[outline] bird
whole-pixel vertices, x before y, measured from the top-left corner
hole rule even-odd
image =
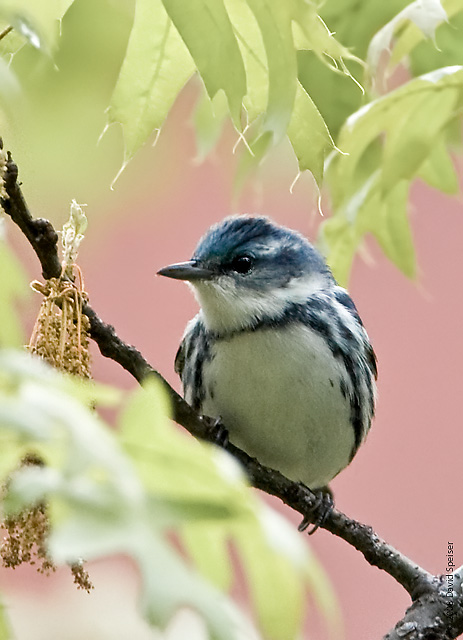
[[[354,302],[346,290],[338,285],[322,255],[301,233],[277,224],[266,216],[232,215],[211,226],[200,240],[190,260],[170,265],[159,270],[158,275],[185,281],[192,288],[201,309],[187,325],[175,359],[175,370],[180,376],[186,401],[199,413],[218,420],[225,426],[231,442],[264,465],[281,472],[288,478],[326,496],[329,482],[350,463],[368,434],[375,411],[377,369],[376,356]]]

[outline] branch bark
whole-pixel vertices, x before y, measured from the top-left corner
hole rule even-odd
[[[369,563],[387,572],[409,593],[413,603],[404,616],[385,637],[389,640],[407,639],[412,640],[449,640],[463,633],[463,606],[462,569],[454,573],[452,595],[448,591],[448,576],[435,576],[426,571],[383,540],[368,526],[349,518],[338,510],[333,508],[320,527],[343,539],[361,552]],[[144,358],[136,348],[123,342],[117,335],[114,327],[102,321],[90,305],[86,304],[82,310],[90,320],[91,336],[98,345],[102,355],[116,361],[140,383],[148,376],[155,376],[164,384],[172,403],[174,419],[194,436],[203,440],[216,443],[216,425],[214,420],[197,414],[167,382]],[[57,247],[58,235],[49,220],[32,218],[18,183],[18,169],[8,151],[4,181],[6,197],[0,198],[0,205],[23,232],[39,259],[44,279],[61,276],[61,268]],[[316,512],[317,498],[305,485],[290,480],[277,471],[264,466],[228,441],[221,445],[243,465],[253,486],[276,497],[310,521]]]

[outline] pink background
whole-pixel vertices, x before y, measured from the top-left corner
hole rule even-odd
[[[462,420],[460,407],[462,346],[463,207],[460,199],[446,197],[419,183],[412,190],[410,211],[419,267],[417,282],[410,282],[384,258],[373,239],[367,242],[368,261],[356,258],[349,287],[374,345],[379,361],[379,398],[377,416],[367,442],[351,466],[333,482],[337,506],[349,515],[373,526],[377,533],[432,573],[445,572],[447,541],[455,542],[455,563],[463,563],[463,515],[459,505],[461,478]],[[193,135],[186,117],[190,108],[187,100],[176,107],[174,118],[163,133],[156,149],[145,149],[138,164],[130,166],[106,200],[106,215],[97,215],[90,201],[87,210],[91,224],[79,258],[92,305],[102,318],[115,326],[120,337],[138,347],[149,361],[179,389],[172,361],[185,324],[197,307],[185,285],[155,277],[157,268],[189,257],[205,228],[233,211],[263,213],[314,238],[319,219],[310,178],[303,177],[290,195],[289,188],[297,169],[289,153],[277,153],[236,204],[232,205],[233,134],[228,132],[214,156],[201,165],[190,161],[194,156]],[[6,592],[17,638],[81,638],[89,629],[96,638],[146,638],[154,636],[133,612],[138,580],[129,562],[123,558],[96,563],[91,569],[97,588],[92,596],[76,592],[66,571],[49,581],[28,569],[1,575],[1,589]],[[389,576],[369,566],[358,552],[328,533],[320,530],[309,542],[327,570],[340,602],[347,639],[379,638],[400,619],[409,603],[408,595]],[[114,363],[94,353],[94,378],[129,388],[136,383]],[[31,277],[40,277],[36,263],[23,239],[11,230],[12,241],[28,265]],[[325,637],[317,622],[308,620],[304,637]],[[270,502],[296,524],[300,518],[275,500]],[[66,634],[56,620],[57,611],[66,622]],[[36,311],[39,297],[30,299]]]

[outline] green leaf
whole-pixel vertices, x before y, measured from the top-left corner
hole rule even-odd
[[[367,104],[350,116],[340,133],[338,145],[347,155],[337,155],[331,162],[329,168],[329,180],[332,190],[335,210],[345,207],[347,202],[360,188],[358,174],[365,180],[376,171],[380,169],[380,184],[386,189],[405,177],[410,179],[426,159],[439,137],[444,136],[447,124],[456,114],[463,90],[463,67],[448,67],[417,78],[384,96]],[[372,163],[364,161],[370,149],[375,149],[379,146],[381,150]]]
[[[247,120],[247,125],[251,124],[265,112],[268,99],[268,89],[269,85],[267,60],[261,31],[253,13],[245,0],[225,0],[227,10],[231,20],[243,60],[247,81],[246,94],[243,99],[243,103],[246,110]]]
[[[309,556],[303,538],[277,514],[259,502],[243,481],[243,475],[228,455],[211,447],[205,447],[180,433],[169,421],[166,414],[168,404],[161,385],[153,379],[132,395],[122,417],[122,437],[130,457],[121,448],[114,432],[101,423],[93,413],[63,391],[70,382],[42,362],[23,353],[0,353],[0,442],[7,447],[13,446],[17,463],[23,446],[38,453],[47,465],[22,467],[10,475],[4,509],[9,514],[42,499],[50,505],[51,523],[50,551],[56,563],[73,562],[83,557],[89,560],[116,553],[126,554],[136,562],[142,578],[141,598],[144,615],[153,624],[164,626],[178,608],[188,606],[202,615],[212,636],[220,640],[233,640],[247,631],[246,624],[225,597],[185,565],[165,535],[166,527],[174,523],[191,557],[202,573],[226,589],[232,582],[232,573],[227,541],[241,546],[246,562],[244,568],[251,585],[259,615],[271,638],[294,636],[302,618],[302,598],[306,587]],[[159,478],[158,465],[167,476],[167,482]],[[269,588],[268,580],[276,580],[276,588]],[[3,451],[0,446],[0,464],[3,460]]]
[[[196,142],[198,154],[198,160],[201,161],[210,153],[217,143],[223,130],[224,121],[229,112],[225,94],[219,90],[213,100],[210,99],[206,92],[203,92],[198,101],[195,110],[194,117],[194,121],[196,137]]]
[[[242,141],[243,147],[234,179],[234,191],[239,193],[245,181],[258,166],[275,140],[272,131],[264,131],[262,126],[269,99],[269,76],[267,58],[262,33],[255,16],[246,0],[225,0],[227,10],[233,25],[244,63],[247,81],[247,92],[243,99],[246,116],[246,124]]]
[[[256,505],[255,513],[259,520],[260,528],[250,518],[241,520],[234,525],[232,541],[239,553],[249,587],[251,597],[266,638],[281,640],[297,637],[305,611],[305,597],[307,588],[317,603],[329,629],[338,630],[339,624],[339,614],[334,596],[327,577],[312,555],[305,541],[288,521],[264,503]],[[263,540],[260,529],[265,533]]]
[[[204,82],[209,97],[213,102],[201,101],[196,117],[200,155],[207,153],[218,138],[227,110],[223,98],[225,94],[235,128],[241,130],[241,107],[245,107],[248,120],[245,129],[246,136],[244,157],[239,170],[238,181],[260,162],[272,146],[279,143],[288,131],[302,170],[311,170],[319,184],[322,178],[325,155],[333,145],[328,129],[311,98],[297,83],[297,60],[293,40],[292,23],[297,17],[304,26],[305,4],[295,0],[285,3],[276,3],[270,0],[211,0],[195,0],[186,6],[179,0],[163,0],[164,14],[160,9],[160,0],[150,3],[140,0],[138,6],[127,53],[109,110],[109,122],[122,122],[126,146],[125,163],[133,155],[154,128],[160,127],[181,87],[196,68]],[[317,27],[311,35],[311,44],[319,55],[337,60],[354,57],[335,40],[317,14],[311,9],[310,18]]]
[[[194,607],[204,618],[211,636],[212,640],[237,640],[241,637],[250,633],[249,625],[235,606],[223,595],[194,573],[186,572],[178,557],[167,548],[159,545],[151,550],[152,541],[147,539],[147,543],[142,549],[138,548],[139,564],[141,571],[144,589],[141,603],[146,617],[151,624],[159,625],[159,621],[167,623],[175,612],[186,606]],[[154,563],[151,558],[156,558]],[[149,556],[146,552],[150,551]]]
[[[14,434],[19,441],[32,447],[38,444],[47,466],[23,466],[10,477],[4,509],[10,514],[37,501],[46,499],[50,506],[52,530],[49,542],[50,552],[57,563],[72,562],[84,557],[90,559],[116,553],[125,553],[136,561],[142,577],[141,601],[145,616],[151,624],[164,626],[179,608],[187,606],[197,610],[204,618],[212,637],[222,640],[237,639],[237,626],[244,626],[242,619],[226,598],[197,576],[188,568],[163,537],[163,519],[151,505],[135,470],[120,448],[111,430],[100,423],[94,414],[49,383],[60,377],[54,372],[40,377],[41,373],[50,371],[43,363],[26,355],[10,353],[0,355],[0,369],[3,386],[0,390],[0,434]],[[12,381],[7,373],[12,369],[17,372]],[[9,392],[2,392],[9,381]]]
[[[441,3],[449,21],[439,23],[436,35],[431,42],[423,42],[430,37],[413,22],[405,26],[396,36],[388,64],[389,69],[400,63],[406,56],[416,52],[413,58],[412,66],[414,75],[418,75],[429,71],[433,68],[462,63],[461,31],[462,17],[455,21],[454,17],[463,10],[463,0],[445,0]],[[430,56],[435,62],[426,65],[426,60]]]
[[[230,517],[235,511],[242,514],[244,499],[245,487],[241,470],[235,460],[224,451],[212,446],[199,442],[172,424],[168,418],[170,409],[165,391],[157,381],[152,379],[145,381],[143,390],[139,390],[133,394],[121,417],[118,434],[127,452],[130,456],[148,492],[169,502],[172,506],[179,505],[188,510],[189,518],[221,518]]]
[[[307,49],[313,51],[322,62],[332,70],[340,71],[350,77],[351,75],[345,64],[345,60],[351,60],[355,61],[363,66],[363,61],[352,53],[349,49],[344,46],[334,37],[334,33],[330,30],[321,17],[317,12],[317,8],[314,4],[301,1],[297,2],[296,18],[293,24],[293,30],[295,38],[295,45],[297,49]]]
[[[448,194],[454,195],[458,193],[459,189],[458,177],[452,160],[446,148],[445,140],[438,140],[435,144],[429,156],[421,166],[417,175],[431,186]]]
[[[49,54],[56,45],[59,35],[59,22],[72,4],[74,0],[42,0],[38,3],[27,0],[3,0],[0,9],[0,18],[7,24],[12,26],[17,34],[21,35],[23,39],[35,48]]]
[[[252,599],[265,637],[274,640],[293,640],[302,624],[304,609],[304,587],[287,558],[282,555],[276,555],[266,544],[262,545],[245,523],[235,529],[235,540],[246,575]]]
[[[227,0],[226,5],[235,30],[242,54],[248,80],[248,91],[244,101],[249,125],[256,123],[249,136],[252,153],[244,150],[237,172],[236,185],[242,184],[243,180],[259,163],[272,144],[278,140],[284,126],[297,156],[300,170],[310,170],[319,184],[323,174],[323,165],[326,154],[334,146],[326,125],[311,98],[299,83],[295,83],[296,94],[293,94],[293,78],[287,78],[288,87],[280,86],[282,92],[294,96],[294,104],[281,102],[276,83],[273,94],[270,85],[273,77],[289,75],[281,66],[276,66],[274,52],[286,48],[291,41],[290,31],[278,35],[277,42],[272,44],[275,33],[267,25],[274,26],[272,20],[278,19],[269,12],[263,11],[268,20],[259,22],[257,18],[261,14],[251,12],[253,7],[242,0]],[[283,118],[274,130],[269,122],[269,110],[280,114],[276,120]],[[289,124],[284,119],[284,109],[289,109],[290,117]],[[274,66],[270,69],[268,59],[268,48],[273,55],[270,60]],[[292,7],[292,3],[280,11],[286,12]],[[293,63],[291,59],[290,74]],[[267,45],[264,37],[266,33]]]
[[[325,257],[337,282],[342,286],[346,287],[348,284],[349,276],[354,256],[360,241],[359,235],[356,230],[353,224],[349,223],[344,216],[339,215],[336,215],[324,221],[320,227],[318,241],[318,245],[320,250]]]
[[[298,83],[294,107],[288,129],[288,136],[298,161],[300,171],[309,170],[320,187],[323,177],[325,160],[329,152],[333,150],[334,144],[325,122],[317,108],[303,87]]]
[[[434,46],[428,41],[421,41],[410,53],[409,57],[411,70],[414,75],[420,75],[438,68],[457,64],[463,66],[463,49],[461,46],[463,30],[463,4],[461,0],[454,2],[449,0],[443,4],[449,16],[449,22],[439,27],[436,37],[436,46]]]
[[[211,521],[207,522],[195,520],[184,524],[181,530],[181,539],[189,555],[198,571],[208,580],[223,591],[231,588],[233,576],[228,544],[229,534],[223,524]]]
[[[369,232],[374,235],[387,257],[408,277],[413,278],[416,273],[416,267],[414,249],[407,213],[407,203],[409,183],[405,180],[398,182],[388,193],[380,189],[377,172],[371,178],[352,198],[343,209],[330,219],[323,223],[320,235],[321,250],[324,252],[338,282],[343,286],[347,286],[348,278],[355,252],[363,236]]]
[[[50,553],[57,564],[73,563],[85,557],[88,561],[116,554],[126,554],[135,561],[141,576],[141,607],[145,618],[153,626],[164,627],[178,610],[186,606],[194,609],[203,616],[212,637],[218,640],[237,640],[236,628],[245,625],[238,612],[225,597],[188,569],[181,559],[161,536],[154,524],[155,520],[145,505],[141,488],[124,496],[118,489],[118,483],[110,480],[105,487],[97,476],[92,482],[84,483],[80,477],[60,473],[45,467],[25,467],[12,476],[10,487],[10,499],[28,502],[46,498],[50,505],[52,517],[57,511],[66,516],[58,521],[53,517],[49,546]]]
[[[242,58],[229,17],[222,0],[189,0],[188,4],[181,0],[163,0],[164,7],[186,45],[204,82],[207,91],[211,100],[221,88],[226,94],[232,119],[236,128],[240,129],[240,119],[242,99],[246,92],[246,77]]]
[[[135,16],[126,54],[110,103],[108,114],[109,123],[119,122],[122,126],[125,145],[124,165],[130,160],[155,129],[161,128],[173,103],[181,89],[195,70],[193,61],[186,47],[165,10],[161,0],[137,0]]]
[[[12,640],[13,636],[10,624],[8,618],[7,613],[7,609],[3,602],[0,602],[0,640]]]
[[[373,77],[376,74],[382,52],[390,50],[393,37],[403,25],[404,21],[409,21],[416,25],[424,35],[429,38],[434,38],[436,29],[440,24],[447,20],[447,15],[439,0],[427,0],[425,3],[420,0],[415,0],[396,15],[381,29],[375,34],[370,43],[367,54],[367,62],[370,68],[370,72]]]
[[[247,0],[249,7],[253,13],[260,30],[267,60],[268,76],[268,100],[262,128],[263,135],[269,131],[272,135],[272,141],[275,145],[284,137],[290,120],[296,94],[297,74],[297,63],[296,54],[293,43],[291,23],[292,15],[292,2],[274,2],[270,0]]]
[[[20,461],[28,452],[27,445],[20,441],[14,433],[9,433],[0,431],[0,483],[3,484],[7,479],[10,473],[16,469]],[[0,408],[0,423],[5,421],[5,412]],[[8,412],[6,416],[8,420],[9,418]]]
[[[323,568],[313,553],[311,554],[308,561],[304,566],[303,570],[307,586],[318,610],[322,615],[329,633],[329,637],[336,638],[343,638],[342,613],[333,588]]]
[[[363,89],[347,65],[345,61],[354,62],[364,67],[364,62],[334,37],[334,33],[325,23],[318,13],[315,5],[301,1],[297,3],[296,19],[293,23],[293,29],[298,56],[299,79],[305,90],[315,102],[331,132],[336,134],[341,125],[349,114],[360,105],[363,93]],[[339,14],[345,13],[339,10]]]
[[[373,200],[369,205],[368,213],[363,212],[363,216],[368,215],[370,220],[368,224],[378,241],[385,254],[407,277],[412,278],[416,276],[416,267],[413,240],[407,213],[408,181],[401,181],[382,198],[377,207]]]
[[[154,380],[149,380],[143,390],[132,395],[121,422],[121,437],[150,495],[162,496],[165,507],[177,512],[176,530],[180,531],[183,544],[201,573],[219,587],[228,588],[233,580],[227,543],[240,545],[243,537],[246,541],[246,549],[259,549],[259,555],[255,551],[247,553],[244,568],[246,576],[255,586],[253,593],[254,603],[266,630],[275,626],[274,602],[280,578],[285,580],[281,588],[287,594],[288,602],[281,595],[281,610],[285,611],[281,622],[274,629],[286,627],[289,633],[300,624],[301,610],[299,594],[304,591],[304,581],[301,572],[309,557],[302,538],[277,514],[258,502],[253,494],[248,491],[234,465],[229,468],[230,458],[214,448],[201,446],[196,442],[184,436],[165,419],[166,398],[161,386]],[[270,567],[273,567],[272,580],[272,588],[268,583]],[[159,516],[162,504],[152,504]],[[266,602],[268,588],[272,593],[270,601]],[[262,567],[266,567],[262,582],[260,576]],[[167,525],[176,520],[166,520]]]
[[[324,21],[328,26],[331,32],[335,33],[337,40],[347,48],[361,58],[365,59],[368,46],[373,34],[377,31],[407,5],[407,0],[390,0],[388,2],[372,1],[358,3],[358,0],[330,0],[318,8]]]
[[[316,105],[325,121],[328,128],[332,135],[336,140],[340,129],[349,115],[355,111],[361,106],[363,99],[363,93],[357,84],[346,74],[333,71],[333,67],[326,64],[312,51],[298,51],[298,58],[299,80]]]
[[[389,128],[387,139],[384,147],[382,171],[382,188],[387,191],[393,187],[395,183],[404,178],[411,179],[416,173],[423,162],[432,151],[439,136],[449,121],[453,119],[462,95],[463,83],[463,72],[455,84],[441,82],[439,89],[434,90],[424,87],[424,91],[405,95],[400,101],[400,112],[394,108],[396,120]]]
[[[122,395],[121,391],[113,387],[97,383],[93,380],[84,379],[57,371],[45,363],[42,359],[25,352],[21,352],[11,349],[2,349],[0,353],[0,392],[12,390],[16,391],[22,380],[26,377],[38,384],[43,384],[59,390],[77,400],[88,408],[96,405],[107,406],[114,406],[120,402]]]
[[[120,405],[123,395],[122,391],[114,387],[98,383],[93,380],[86,379],[66,374],[64,374],[61,380],[55,383],[66,393],[67,393],[84,405],[90,408],[99,407],[114,407]]]

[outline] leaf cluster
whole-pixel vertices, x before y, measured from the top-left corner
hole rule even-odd
[[[238,637],[239,630],[249,630],[249,623],[225,595],[232,587],[235,579],[230,558],[231,543],[241,562],[257,618],[266,637],[278,639],[294,638],[305,616],[305,595],[309,589],[327,616],[332,596],[326,577],[295,530],[249,491],[238,464],[224,451],[199,442],[178,431],[168,419],[169,407],[160,384],[152,380],[125,399],[119,392],[60,374],[38,359],[12,351],[0,352],[0,482],[7,487],[4,505],[7,522],[22,523],[17,514],[25,513],[34,505],[47,504],[51,522],[47,550],[52,562],[79,567],[82,561],[122,553],[131,557],[139,568],[142,582],[140,602],[144,616],[152,625],[165,626],[177,610],[185,606],[195,609],[205,620],[212,638],[228,640]],[[121,408],[117,432],[112,430],[89,408],[96,404],[115,404]],[[20,465],[26,455],[38,457],[44,464]],[[49,528],[40,518],[40,545],[44,545],[42,531]],[[33,521],[29,518],[28,539],[34,541]],[[179,556],[178,544],[184,549]]]
[[[234,126],[241,153],[236,178],[237,185],[275,149],[288,140],[300,172],[309,171],[327,195],[333,217],[321,227],[320,244],[340,282],[347,283],[353,256],[366,234],[372,233],[390,260],[411,278],[416,270],[407,206],[410,184],[418,177],[447,193],[455,193],[458,187],[449,149],[460,143],[461,101],[457,67],[463,64],[462,0],[394,1],[329,0],[321,5],[309,0],[192,0],[186,4],[177,0],[137,0],[128,45],[108,107],[108,123],[121,123],[125,145],[123,168],[153,133],[161,129],[177,97],[193,76],[200,78],[195,119],[199,157],[203,157],[214,147],[227,120]],[[29,0],[1,5],[0,19],[15,29],[0,41],[5,62],[26,42],[51,58],[59,45],[58,22],[67,18],[72,2],[45,0],[39,12]],[[2,71],[6,106],[12,85],[19,85],[12,69],[6,65]],[[399,65],[408,72],[408,77],[402,73],[399,90],[389,80]],[[427,88],[418,91],[420,76]]]

